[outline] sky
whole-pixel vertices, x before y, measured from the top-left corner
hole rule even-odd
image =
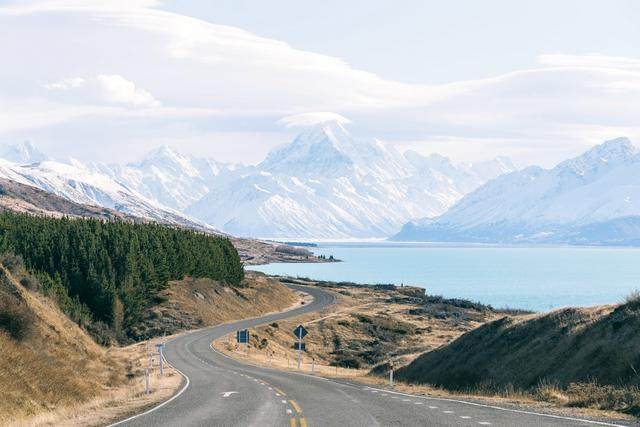
[[[625,135],[640,144],[640,2],[634,1],[450,1],[325,1],[321,2],[222,0],[208,2],[139,0],[86,0],[0,1],[0,145],[29,140],[52,156],[116,162],[133,161],[159,145],[168,144],[182,151],[223,161],[257,163],[275,146],[292,140],[297,129],[283,126],[282,117],[311,112],[332,112],[349,119],[348,129],[359,138],[378,138],[402,149],[442,153],[456,160],[475,161],[505,154],[521,164],[552,165],[605,140]]]

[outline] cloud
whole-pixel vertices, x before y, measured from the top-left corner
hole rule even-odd
[[[119,75],[112,75],[100,74],[93,78],[87,79],[80,77],[74,77],[68,78],[55,82],[45,84],[44,87],[58,96],[58,99],[74,101],[78,103],[90,101],[98,103],[121,105],[130,107],[149,108],[160,106],[160,102],[155,99],[148,91],[138,87],[131,81]]]
[[[336,113],[328,112],[315,112],[311,113],[305,113],[287,116],[279,120],[278,123],[288,128],[297,127],[305,127],[328,122],[336,122],[342,124],[347,124],[352,122],[350,120]]]
[[[144,140],[180,145],[184,132],[175,130],[188,128],[189,140],[207,142],[207,135],[216,132],[216,143],[211,143],[211,153],[230,151],[216,147],[225,132],[231,146],[240,134],[271,135],[282,130],[282,141],[291,136],[273,123],[285,115],[284,126],[324,120],[313,111],[333,111],[354,120],[351,129],[356,135],[378,137],[417,149],[429,150],[434,145],[462,153],[481,153],[498,146],[515,155],[535,161],[551,161],[558,156],[549,147],[563,144],[575,153],[605,134],[640,136],[640,96],[640,59],[599,55],[568,55],[560,53],[539,56],[534,67],[483,79],[437,84],[411,84],[387,79],[354,67],[341,59],[298,49],[284,42],[263,37],[239,29],[165,11],[154,1],[54,1],[15,4],[0,9],[0,27],[13,38],[7,44],[0,40],[0,58],[12,58],[0,67],[1,95],[0,139],[32,139],[32,132],[73,148],[73,143],[83,143],[91,132],[100,132],[106,140],[131,137],[131,144]],[[492,141],[483,151],[483,141]],[[29,113],[39,120],[29,121]],[[116,134],[116,127],[127,130]]]

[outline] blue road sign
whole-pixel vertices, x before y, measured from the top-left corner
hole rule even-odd
[[[302,342],[295,342],[294,345],[294,349],[297,350],[306,350],[306,344]]]
[[[236,333],[236,338],[238,343],[248,343],[249,341],[249,333],[248,329],[243,329],[245,330],[238,330]]]
[[[293,332],[297,339],[303,339],[308,333],[308,331],[301,325],[299,325],[299,326],[295,328]]]

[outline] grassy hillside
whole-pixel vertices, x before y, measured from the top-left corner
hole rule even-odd
[[[167,378],[160,380],[152,374],[152,393],[149,397],[143,391],[144,383],[143,374],[154,345],[142,342],[125,347],[112,347],[107,349],[95,343],[84,330],[62,313],[54,302],[19,283],[34,279],[24,270],[17,269],[13,274],[0,264],[0,383],[3,397],[0,401],[0,425],[12,425],[11,420],[18,420],[16,425],[103,425],[114,419],[169,397],[180,384],[179,374],[168,370]],[[232,288],[207,278],[171,281],[161,295],[167,300],[146,310],[139,328],[140,338],[162,335],[286,309],[297,302],[296,295],[281,284],[258,273],[250,273],[239,288]]]
[[[105,344],[114,340],[125,342],[131,338],[129,331],[139,321],[141,313],[145,308],[156,303],[158,293],[165,289],[169,280],[179,280],[188,275],[213,279],[230,286],[239,285],[244,273],[238,254],[228,239],[187,230],[154,224],[136,224],[124,221],[102,221],[94,219],[51,218],[3,212],[0,215],[0,253],[13,253],[22,257],[28,270],[39,278],[43,292],[56,298],[61,308],[79,324],[86,325],[93,334]]]
[[[436,350],[426,353],[397,373],[399,379],[415,383],[425,383],[457,391],[491,390],[513,388],[532,392],[543,398],[556,398],[576,406],[594,406],[603,408],[636,411],[640,408],[640,395],[637,388],[640,384],[640,298],[636,297],[621,305],[592,308],[568,308],[541,315],[535,315],[516,318],[506,317],[489,323],[467,333],[451,343]]]
[[[3,397],[0,401],[0,424],[5,424],[16,417],[92,399],[107,386],[116,386],[125,380],[125,369],[107,357],[105,350],[96,344],[83,330],[70,320],[52,303],[45,298],[22,287],[4,267],[0,266],[0,382]]]

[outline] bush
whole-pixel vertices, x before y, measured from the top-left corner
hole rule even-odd
[[[33,276],[29,275],[26,275],[20,279],[19,283],[25,288],[32,291],[40,291],[42,286],[38,279]]]
[[[594,382],[589,383],[574,383],[570,384],[566,391],[569,401],[567,406],[580,407],[586,407],[607,410],[614,410],[636,414],[640,413],[640,390],[636,387],[618,387],[610,385],[600,385]]]
[[[640,308],[640,291],[638,290],[634,290],[628,295],[627,295],[623,304],[623,307],[634,310]]]
[[[10,273],[14,276],[24,271],[24,260],[20,255],[16,255],[12,253],[3,253],[0,257],[0,262],[4,267],[8,269]]]
[[[20,341],[26,338],[32,332],[35,319],[34,315],[25,304],[20,301],[15,296],[2,292],[0,295],[0,330],[4,330],[15,340]]]

